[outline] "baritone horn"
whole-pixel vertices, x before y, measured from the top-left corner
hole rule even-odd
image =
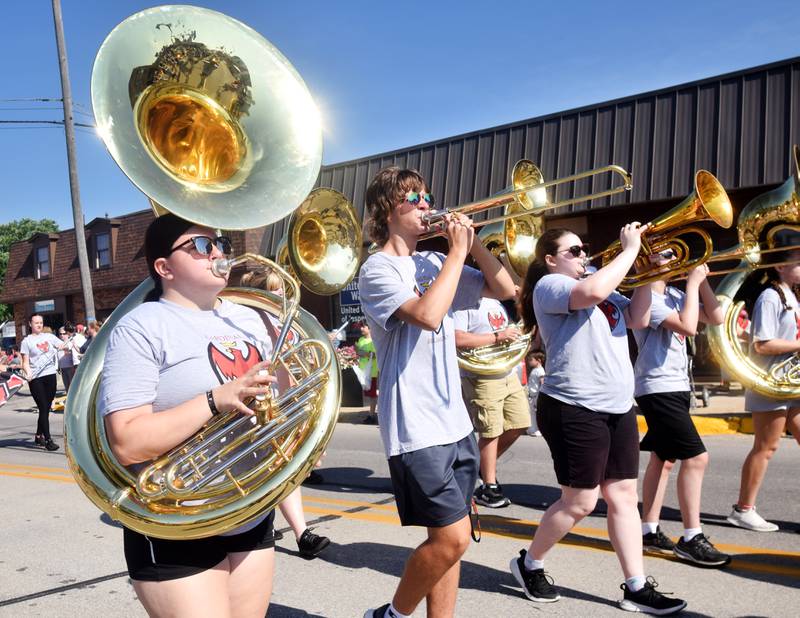
[[[246,25],[214,11],[186,6],[162,6],[139,12],[121,23],[108,36],[98,52],[92,75],[92,99],[98,130],[114,160],[137,187],[163,210],[204,226],[237,230],[263,226],[288,215],[306,196],[316,180],[321,160],[321,123],[310,94],[297,72],[278,50]],[[140,305],[153,283],[145,280],[115,310],[82,361],[68,396],[65,417],[66,452],[72,474],[85,494],[111,518],[142,534],[169,539],[199,538],[228,532],[275,506],[307,477],[333,433],[340,399],[340,374],[327,333],[312,315],[300,307],[298,283],[274,262],[248,254],[236,258],[215,260],[212,267],[221,274],[250,263],[276,271],[288,293],[280,297],[262,289],[227,287],[220,296],[256,309],[281,325],[272,352],[273,365],[284,370],[290,385],[269,400],[256,398],[249,403],[257,415],[220,414],[184,443],[136,471],[121,465],[111,450],[98,409],[97,394],[110,332],[123,316]]]
[[[706,262],[712,255],[713,247],[710,235],[696,224],[709,221],[727,229],[733,224],[733,209],[725,190],[716,178],[707,170],[699,170],[695,175],[693,192],[673,208],[648,224],[648,229],[642,234],[640,254],[637,260],[638,272],[625,277],[619,287],[624,290],[650,283],[669,275],[679,276]],[[623,250],[618,239],[602,252],[589,257],[589,262],[600,257],[604,267]],[[682,237],[693,233],[701,239],[704,249],[699,256],[692,257],[688,242]],[[649,264],[648,256],[672,249],[674,256],[667,264],[660,266]]]
[[[512,341],[494,343],[467,349],[457,349],[457,357],[459,368],[477,375],[486,376],[504,375],[521,363],[528,351],[532,337],[532,333],[526,333]],[[518,329],[521,324],[517,324]]]

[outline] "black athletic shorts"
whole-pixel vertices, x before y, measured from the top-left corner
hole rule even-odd
[[[478,447],[474,434],[470,434],[456,443],[434,446],[390,457],[389,468],[398,512],[403,526],[444,527],[457,521],[469,514],[474,488],[478,477],[479,461]]]
[[[252,529],[235,535],[227,536],[215,536],[192,540],[168,540],[146,536],[124,527],[124,551],[130,579],[140,581],[166,581],[190,576],[212,568],[224,560],[229,553],[251,551],[261,549],[274,548],[274,511],[270,511],[267,517]]]
[[[612,414],[593,411],[583,407],[570,405],[540,392],[537,401],[537,418],[538,426],[550,449],[557,479],[560,485],[575,488],[594,488],[606,479],[638,479],[639,450],[637,422],[633,410],[623,414]]]
[[[690,400],[690,392],[668,392],[643,395],[635,399],[647,422],[648,430],[640,445],[641,451],[653,451],[661,460],[671,461],[688,459],[704,453],[706,449],[689,414]]]

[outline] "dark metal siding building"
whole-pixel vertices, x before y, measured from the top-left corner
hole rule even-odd
[[[547,180],[615,163],[633,173],[633,191],[548,212],[546,218],[583,215],[594,221],[593,211],[628,206],[640,211],[643,204],[684,198],[692,189],[695,170],[709,169],[728,190],[738,210],[743,205],[737,190],[763,188],[782,182],[788,174],[791,144],[800,143],[800,57],[595,105],[548,115],[330,166],[322,168],[318,185],[336,188],[352,200],[363,219],[365,190],[377,170],[389,165],[416,168],[429,180],[439,206],[451,207],[488,196],[508,186],[510,170],[518,159],[527,157],[538,164]],[[606,175],[562,186],[550,197],[557,200],[608,188],[613,178]],[[268,228],[262,246],[271,255],[285,230],[286,220]]]

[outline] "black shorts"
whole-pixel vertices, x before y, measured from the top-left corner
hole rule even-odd
[[[445,527],[469,514],[474,488],[478,477],[479,461],[478,447],[474,434],[470,434],[456,443],[434,446],[390,457],[389,468],[398,512],[403,526]]]
[[[140,581],[166,581],[191,576],[214,567],[225,559],[229,553],[244,552],[262,549],[274,548],[274,511],[270,511],[267,517],[252,529],[232,536],[215,536],[192,540],[168,540],[146,536],[124,527],[124,551],[130,579]]]
[[[636,398],[637,403],[647,422],[648,430],[640,445],[641,451],[652,451],[663,461],[685,460],[704,453],[706,449],[689,414],[690,402],[690,392],[668,392],[643,395]]]
[[[560,485],[575,488],[594,488],[606,479],[638,479],[639,450],[637,422],[633,410],[623,414],[612,414],[592,411],[586,408],[570,405],[540,392],[537,401],[537,418],[538,426],[550,449],[556,475]]]

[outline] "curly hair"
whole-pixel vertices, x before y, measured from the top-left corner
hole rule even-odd
[[[381,247],[387,242],[389,237],[388,218],[392,211],[404,198],[409,191],[429,191],[426,181],[417,170],[405,169],[395,166],[391,166],[381,170],[375,175],[367,190],[365,199],[368,217],[365,223],[366,232],[370,239]]]

